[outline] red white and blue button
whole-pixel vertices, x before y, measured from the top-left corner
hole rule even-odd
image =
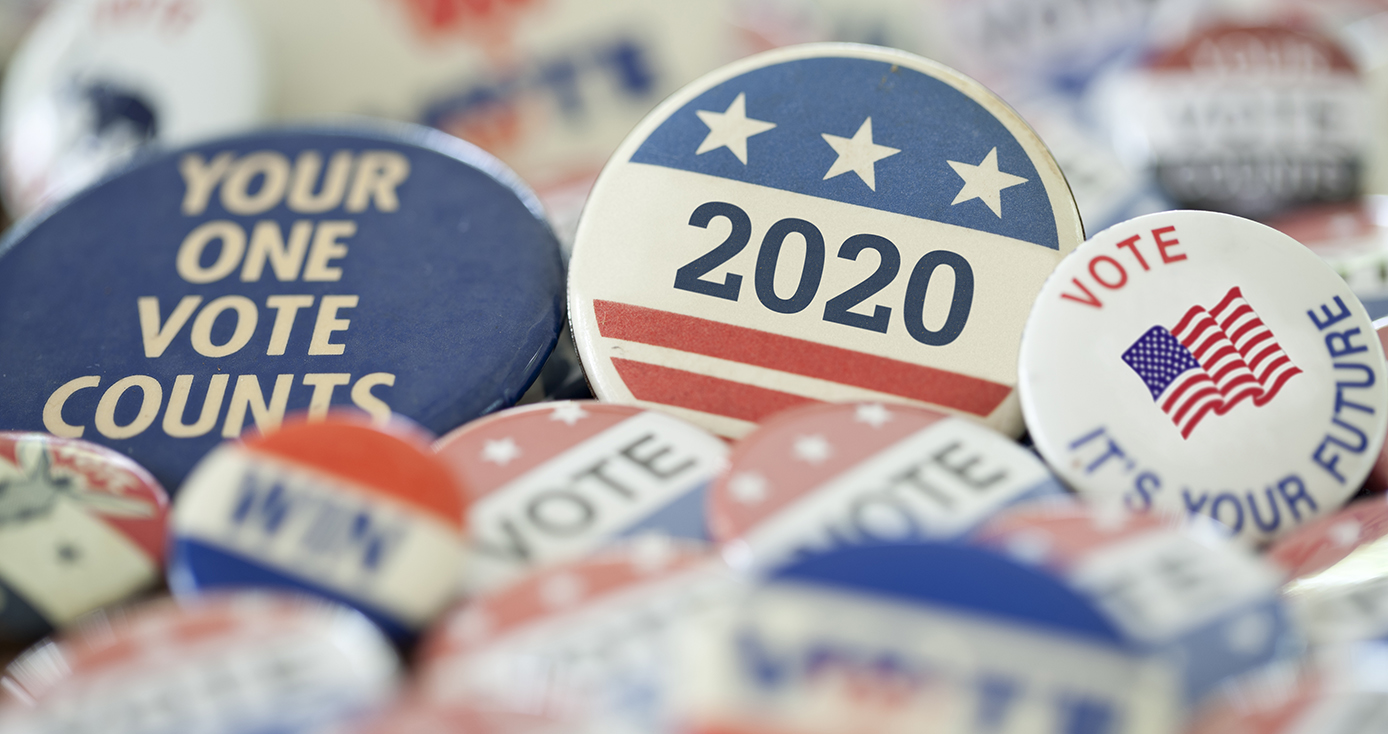
[[[589,401],[559,401],[511,409],[465,425],[435,442],[437,455],[456,471],[471,501],[466,521],[472,550],[465,583],[468,592],[490,589],[518,578],[536,566],[577,558],[617,539],[652,534],[707,541],[706,490],[725,465],[728,449],[724,442],[698,427],[656,411]]]
[[[1017,343],[1027,306],[1048,273],[1083,237],[1076,205],[1051,155],[1015,112],[977,83],[938,64],[904,52],[849,44],[810,44],[761,53],[710,73],[667,100],[634,130],[602,171],[579,223],[569,277],[569,311],[579,354],[598,399],[662,408],[724,436],[739,438],[772,413],[803,404],[831,401],[911,402],[971,417],[1015,437],[1023,431],[1015,399]]]
[[[411,639],[455,598],[464,555],[462,519],[467,504],[451,472],[415,434],[377,429],[363,417],[338,414],[318,423],[296,422],[268,435],[225,445],[207,456],[192,473],[176,501],[172,521],[169,585],[180,598],[228,588],[278,588],[313,594],[357,608],[396,639]]]
[[[94,444],[38,433],[0,432],[0,641],[27,643],[102,606],[120,601],[158,583],[163,562],[168,499],[164,489],[143,469],[123,455]]]
[[[728,557],[763,567],[774,566],[801,554],[845,544],[918,540],[949,540],[961,537],[1003,507],[1068,493],[1036,457],[1005,436],[974,422],[914,406],[873,403],[810,405],[778,414],[739,442],[709,498],[710,528]]]
[[[1019,376],[1022,409],[1037,450],[1064,482],[1098,501],[1120,503],[1133,511],[1159,510],[1214,518],[1250,544],[1269,539],[1338,507],[1357,491],[1378,456],[1388,424],[1388,390],[1382,349],[1362,305],[1343,281],[1313,253],[1281,232],[1249,220],[1212,212],[1181,211],[1151,214],[1119,224],[1094,236],[1065,260],[1043,287],[1023,333]]]

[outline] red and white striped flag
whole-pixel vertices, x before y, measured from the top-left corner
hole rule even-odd
[[[1243,297],[1239,287],[1232,287],[1213,309],[1193,305],[1171,330],[1159,325],[1148,330],[1122,354],[1122,358],[1139,375],[1152,393],[1154,399],[1186,438],[1210,412],[1221,416],[1246,399],[1259,407],[1271,401],[1290,378],[1301,372],[1281,348],[1271,332]]]

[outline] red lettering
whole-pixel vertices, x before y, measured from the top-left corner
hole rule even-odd
[[[1062,293],[1060,297],[1097,308],[1102,308],[1102,304],[1100,300],[1094,296],[1088,288],[1076,278],[1072,278],[1072,282],[1083,292],[1085,297],[1083,298],[1067,293]]]
[[[1111,257],[1100,255],[1091,260],[1088,268],[1091,275],[1096,281],[1108,289],[1115,290],[1124,286],[1128,279],[1125,269],[1115,260]],[[1107,281],[1099,275],[1097,267],[1101,262],[1108,264],[1117,271],[1117,282],[1111,283]]]
[[[1174,225],[1152,230],[1152,234],[1156,242],[1164,263],[1171,263],[1187,259],[1187,255],[1183,253],[1176,254],[1175,256],[1168,255],[1168,249],[1180,244],[1178,240],[1174,238],[1167,240],[1162,239],[1162,235],[1174,232],[1175,229]]]
[[[1137,260],[1144,271],[1151,270],[1136,246],[1140,238],[1139,234],[1133,236],[1116,244],[1117,248],[1126,248],[1130,250]]]

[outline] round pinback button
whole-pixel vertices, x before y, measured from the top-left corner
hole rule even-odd
[[[268,96],[262,72],[260,42],[238,3],[227,0],[155,0],[133,3],[122,0],[68,0],[54,2],[18,49],[6,73],[0,107],[0,178],[7,209],[18,217],[83,188],[146,146],[174,147],[243,130],[266,121]]]
[[[983,732],[1004,731],[1163,733],[1176,732],[1181,709],[1167,662],[1132,649],[1093,603],[1050,574],[985,549],[954,544],[922,543],[845,547],[805,558],[771,574],[721,626],[709,625],[701,639],[691,640],[686,679],[691,690],[684,716],[693,732],[803,731],[860,731],[867,721],[873,731]]]
[[[1363,490],[1373,493],[1381,493],[1388,492],[1388,438],[1385,438],[1385,445],[1380,450],[1373,466],[1364,484]],[[1381,347],[1388,353],[1388,316],[1374,322],[1374,327]]]
[[[579,557],[617,539],[651,533],[702,541],[708,539],[705,492],[726,463],[727,445],[700,428],[657,411],[588,401],[561,401],[514,408],[465,425],[436,441],[435,452],[456,472],[470,500],[466,523],[472,551],[463,585],[472,593],[515,580],[536,566]]]
[[[607,549],[583,559],[538,570],[513,584],[477,597],[440,620],[417,653],[419,698],[428,706],[479,707],[542,715],[585,723],[585,731],[646,732],[672,730],[672,702],[686,682],[677,677],[674,658],[684,631],[737,602],[745,588],[738,576],[700,544],[648,535]]]
[[[1227,681],[1275,661],[1293,658],[1304,650],[1298,629],[1280,596],[1282,574],[1250,551],[1220,536],[1220,529],[1208,521],[1188,527],[1177,518],[1150,515],[1131,516],[1075,502],[1069,505],[1033,506],[1008,511],[987,522],[971,539],[973,543],[1003,551],[1018,561],[1047,569],[1095,604],[1129,644],[1171,661],[1181,676],[1185,704],[1194,705]]]
[[[1388,505],[1381,496],[1354,502],[1341,510],[1300,528],[1275,542],[1268,550],[1269,559],[1284,569],[1288,580],[1284,588],[1284,596],[1308,638],[1315,643],[1325,644],[1364,640],[1388,640],[1388,539]]]
[[[437,434],[515,401],[528,387],[555,343],[561,323],[563,281],[557,245],[532,194],[495,159],[456,138],[404,125],[274,131],[210,142],[156,157],[79,194],[41,220],[32,220],[0,242],[0,429],[42,430],[105,444],[135,459],[169,487],[177,487],[196,461],[219,442],[249,428],[272,429],[291,410],[321,416],[332,406],[355,406],[382,420],[399,413]]]
[[[904,52],[848,44],[811,44],[762,53],[714,71],[666,100],[631,133],[600,176],[580,221],[569,277],[569,318],[594,395],[605,401],[660,406],[724,436],[739,437],[776,410],[819,401],[882,400],[925,404],[978,419],[1012,436],[1022,433],[1014,392],[1018,335],[1031,300],[1054,265],[1082,239],[1079,215],[1056,164],[1030,129],[993,94],[952,70]]]
[[[1180,206],[1216,210],[1263,218],[1302,203],[1349,200],[1359,194],[1370,143],[1372,120],[1367,88],[1350,54],[1333,38],[1309,27],[1280,24],[1243,24],[1219,19],[1183,37],[1179,43],[1151,53],[1145,67],[1113,85],[1109,104],[1123,149],[1144,152],[1160,185]]]
[[[226,444],[205,457],[189,477],[175,503],[171,521],[169,585],[176,596],[187,597],[226,588],[280,588],[315,594],[359,609],[394,638],[405,641],[424,628],[454,598],[464,556],[462,519],[466,502],[452,474],[418,435],[399,430],[386,431],[368,424],[364,417],[340,414],[318,423],[297,422],[264,436]]]
[[[180,603],[163,600],[95,617],[56,639],[30,650],[8,667],[3,684],[12,697],[0,710],[0,726],[7,731],[61,731],[76,734],[171,734],[176,731],[215,734],[316,731],[373,712],[391,699],[399,685],[400,665],[392,646],[360,614],[339,606],[298,597],[261,594],[227,594]]]
[[[158,583],[163,562],[168,500],[164,489],[145,470],[117,452],[83,441],[56,438],[42,433],[0,432],[0,642],[27,643],[102,606],[117,602]]]
[[[1368,474],[1388,427],[1383,355],[1363,307],[1340,278],[1301,244],[1267,226],[1221,213],[1180,211],[1141,216],[1096,234],[1056,269],[1036,301],[1022,338],[1019,381],[1022,409],[1037,449],[1059,476],[1081,493],[1122,503],[1135,512],[1153,509],[1212,517],[1250,543],[1270,538],[1344,504]]]
[[[709,494],[710,527],[715,541],[724,547],[725,557],[762,568],[775,566],[800,555],[845,544],[919,540],[950,540],[962,536],[1003,507],[1041,498],[1068,494],[1037,457],[1004,436],[971,421],[912,406],[854,403],[807,406],[779,413],[736,444],[728,464]]]

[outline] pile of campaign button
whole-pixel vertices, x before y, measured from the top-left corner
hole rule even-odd
[[[316,600],[265,594],[226,594],[183,603],[167,600],[98,616],[57,639],[31,649],[9,666],[2,684],[9,700],[0,700],[0,727],[7,731],[60,731],[74,733],[130,734],[307,732],[375,710],[395,695],[400,667],[395,651],[372,625],[354,611]]]
[[[709,497],[710,530],[730,561],[768,568],[807,553],[847,544],[915,540],[947,540],[959,538],[1005,506],[1067,495],[1065,489],[1035,456],[1000,434],[973,422],[913,406],[872,403],[846,403],[802,407],[777,414],[740,441]]]
[[[603,170],[580,221],[569,276],[569,310],[574,336],[594,394],[601,400],[661,407],[724,436],[741,437],[772,412],[807,403],[854,400],[908,401],[974,417],[1014,437],[1024,428],[1015,398],[1017,339],[1032,298],[1055,265],[1083,239],[1078,212],[1055,162],[1025,123],[998,98],[972,80],[931,61],[899,51],[846,44],[808,44],[752,56],[711,73],[665,101],[632,132]]]
[[[1341,505],[1360,488],[1383,444],[1388,420],[1384,359],[1365,311],[1344,282],[1307,248],[1265,225],[1220,213],[1184,211],[1141,216],[1097,234],[1063,262],[1041,290],[1022,337],[1019,381],[1022,409],[1036,449],[1070,487],[1103,501],[1121,502],[1134,512],[1151,509],[1213,517],[1249,543],[1264,541]]]
[[[847,547],[805,558],[772,574],[723,625],[710,625],[688,662],[683,720],[695,732],[797,732],[803,734],[858,731],[1003,732],[1105,732],[1109,734],[1175,733],[1181,708],[1173,674],[1164,661],[1136,652],[1091,602],[1048,574],[988,550],[952,544],[925,543]]]
[[[576,561],[539,570],[511,586],[483,595],[441,620],[419,649],[417,697],[433,706],[472,706],[547,715],[610,732],[671,731],[672,699],[688,681],[673,677],[681,633],[740,598],[741,581],[701,545],[659,536],[645,536]]]
[[[1350,55],[1332,38],[1308,28],[1216,22],[1183,38],[1178,45],[1154,53],[1143,69],[1121,79],[1110,102],[1118,118],[1117,131],[1125,137],[1125,148],[1146,151],[1160,185],[1182,206],[1215,209],[1250,216],[1267,216],[1296,204],[1348,200],[1359,194],[1371,130],[1366,87]]]
[[[1382,496],[1354,502],[1338,512],[1304,527],[1280,540],[1269,549],[1268,558],[1286,569],[1289,580],[1283,592],[1310,641],[1324,644],[1358,640],[1388,639],[1388,539],[1388,505]]]
[[[168,147],[244,130],[267,121],[266,82],[262,75],[259,41],[237,2],[230,0],[69,0],[53,3],[16,52],[6,72],[0,110],[0,192],[9,211],[17,217],[80,190],[148,145]]]
[[[721,440],[694,426],[657,411],[586,401],[561,401],[514,408],[465,425],[435,442],[435,452],[456,472],[471,502],[466,523],[472,552],[464,581],[467,592],[484,591],[515,580],[534,567],[579,557],[620,538],[652,533],[706,541],[705,491],[725,465],[728,449]]]
[[[286,120],[301,120],[348,114],[367,114],[426,124],[474,143],[505,161],[537,189],[566,245],[595,176],[626,133],[660,100],[701,74],[746,53],[730,16],[731,0],[673,3],[653,0],[301,0],[287,4],[278,0],[243,0],[248,11],[262,29],[277,84],[277,113]],[[333,33],[321,33],[325,17],[332,20]]]
[[[40,433],[0,432],[0,643],[27,643],[102,606],[118,602],[159,582],[163,560],[168,499],[164,490],[145,470],[118,453],[83,441],[63,439]]]
[[[1383,687],[1384,674],[1388,667],[1388,647],[1376,644],[1360,644],[1296,665],[1275,666],[1239,681],[1198,712],[1186,730],[1187,734],[1373,734],[1388,728],[1388,694]]]
[[[1131,516],[1077,504],[1063,507],[1020,508],[997,517],[974,534],[972,542],[1003,551],[1017,559],[1050,570],[1093,603],[1131,644],[1173,661],[1180,670],[1186,702],[1193,705],[1229,678],[1302,652],[1301,641],[1279,595],[1282,576],[1269,564],[1224,538],[1212,522],[1184,526],[1155,514]]]
[[[0,429],[40,430],[108,445],[138,461],[172,489],[204,453],[247,428],[273,429],[289,410],[320,417],[331,406],[355,406],[383,420],[395,412],[438,434],[517,400],[538,373],[560,330],[564,281],[558,248],[532,193],[495,159],[462,141],[423,128],[360,126],[266,132],[215,141],[157,156],[76,196],[40,220],[31,219],[0,242]]]
[[[254,587],[287,589],[314,594],[357,608],[396,640],[409,641],[454,599],[464,557],[463,522],[466,503],[453,475],[420,437],[401,430],[386,431],[368,424],[365,418],[340,413],[318,423],[293,422],[268,435],[224,445],[205,457],[191,474],[176,501],[171,520],[169,585],[176,596],[191,597],[214,590]]]

